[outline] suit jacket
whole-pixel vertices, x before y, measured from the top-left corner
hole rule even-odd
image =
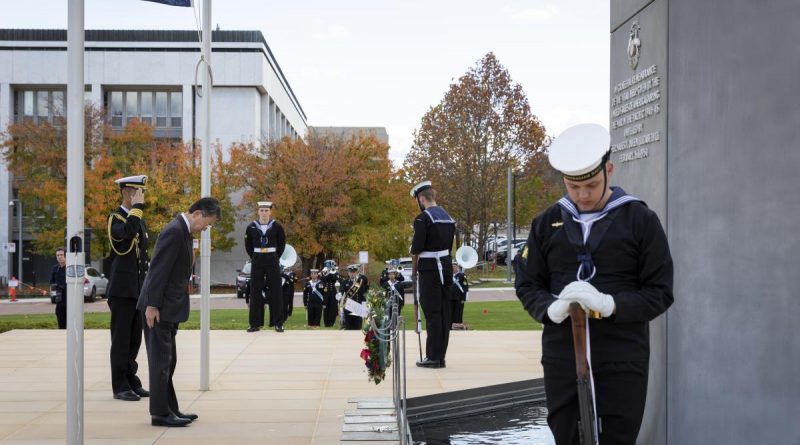
[[[109,299],[118,298],[138,299],[149,264],[148,249],[148,234],[146,226],[140,215],[144,205],[136,203],[131,210],[137,209],[140,211],[127,213],[120,207],[109,215],[108,236],[113,248],[111,252],[111,264],[107,294]]]
[[[190,306],[189,301],[188,286],[193,264],[192,237],[182,216],[178,215],[175,219],[168,223],[157,238],[148,272],[138,299],[137,308],[143,311],[149,306],[160,308],[160,320],[177,323],[184,322],[188,319]]]

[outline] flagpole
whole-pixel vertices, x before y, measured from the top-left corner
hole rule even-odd
[[[68,0],[67,64],[67,221],[66,242],[67,354],[66,371],[67,379],[66,432],[68,445],[83,445],[84,427],[84,400],[83,396],[84,384],[84,309],[83,305],[84,255],[84,142],[84,0]]]
[[[212,84],[211,71],[211,0],[202,0],[202,53],[205,63],[201,68],[203,73],[202,80],[202,102],[201,106],[203,119],[202,157],[201,162],[201,196],[211,196],[210,167],[210,145],[211,137],[210,124]],[[209,391],[210,326],[210,229],[205,229],[201,235],[200,253],[201,267],[201,312],[200,317],[201,331],[200,390]]]

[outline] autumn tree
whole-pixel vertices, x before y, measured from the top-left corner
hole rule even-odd
[[[482,255],[491,222],[505,221],[506,172],[510,166],[518,174],[534,171],[530,164],[539,162],[547,141],[544,127],[532,112],[522,86],[513,82],[508,71],[497,59],[493,53],[489,53],[450,86],[440,103],[430,108],[422,118],[420,126],[414,133],[414,143],[404,162],[409,181],[415,182],[425,179],[431,179],[439,194],[437,200],[456,219],[458,231],[465,237],[464,242],[476,241]]]
[[[119,189],[113,182],[116,178],[136,174],[148,174],[149,188],[146,194],[146,220],[152,239],[178,212],[183,211],[200,195],[200,169],[191,146],[181,143],[156,140],[151,126],[132,121],[120,132],[112,131],[105,121],[103,108],[87,106],[85,117],[85,205],[84,209],[85,227],[93,229],[92,254],[94,258],[106,257],[110,252],[107,231],[108,214],[122,202]],[[34,235],[34,250],[39,253],[49,253],[59,246],[63,246],[66,226],[66,128],[63,118],[56,116],[53,121],[36,123],[27,121],[10,124],[2,137],[0,148],[11,172],[29,220],[27,226]],[[229,250],[234,242],[227,234],[232,230],[234,218],[233,212],[224,212],[222,221],[216,224],[212,239],[214,249]],[[220,177],[219,165],[214,165],[216,194],[221,197],[227,194],[225,179]],[[231,203],[221,200],[229,209]]]
[[[384,258],[399,256],[406,251],[410,232],[410,219],[413,214],[413,202],[404,198],[408,184],[394,174],[388,155],[388,147],[369,134],[347,138],[318,135],[311,133],[306,140],[286,138],[267,144],[238,145],[231,148],[229,173],[243,193],[238,209],[242,218],[253,217],[253,202],[269,199],[275,202],[274,215],[286,228],[288,244],[293,245],[302,259],[305,269],[327,257],[346,259],[360,250],[368,250],[373,257]]]

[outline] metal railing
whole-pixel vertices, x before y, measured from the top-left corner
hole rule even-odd
[[[389,343],[392,357],[392,381],[393,401],[400,445],[413,445],[407,414],[407,362],[405,332],[405,325],[403,317],[399,315],[399,307],[396,294],[393,294],[390,302],[389,309],[390,315],[383,327],[377,326],[374,319],[370,318],[371,327],[377,339],[381,342]]]

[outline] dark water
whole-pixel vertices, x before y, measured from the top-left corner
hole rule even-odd
[[[546,422],[547,412],[545,406],[529,404],[512,407],[480,415],[461,417],[450,420],[418,425],[411,430],[415,445],[492,445],[496,444],[511,445],[554,445],[554,440]]]

